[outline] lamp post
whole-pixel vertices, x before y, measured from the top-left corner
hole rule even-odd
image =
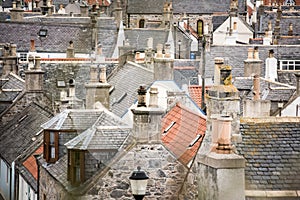
[[[130,182],[132,193],[133,195],[136,200],[142,200],[144,197],[146,193],[146,189],[149,177],[148,177],[144,171],[142,171],[140,166],[138,166],[137,169],[137,171],[133,171],[130,177],[129,176]]]

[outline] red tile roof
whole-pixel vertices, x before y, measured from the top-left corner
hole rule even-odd
[[[202,98],[202,86],[196,85],[190,85],[188,88],[189,94],[190,96],[197,105],[201,108]],[[206,91],[208,88],[210,87],[206,87]]]
[[[37,155],[42,153],[43,151],[43,145],[41,145],[34,153],[23,162],[23,164],[26,168],[33,176],[37,181],[38,173],[38,168],[34,155]]]
[[[189,110],[189,109],[178,103],[165,115],[162,121],[162,131],[161,129],[162,137],[162,141],[167,148],[175,155],[180,162],[187,166],[190,163],[197,153],[200,146],[205,133],[206,127],[206,119],[199,115]]]

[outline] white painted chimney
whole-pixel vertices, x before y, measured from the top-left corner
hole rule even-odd
[[[150,93],[149,106],[150,107],[158,107],[158,88],[154,87],[151,87],[149,93]]]
[[[271,48],[271,50],[269,50],[269,57],[266,59],[265,64],[266,62],[265,71],[265,78],[270,80],[272,81],[276,81],[278,79],[277,74],[277,60],[274,56],[274,52]]]

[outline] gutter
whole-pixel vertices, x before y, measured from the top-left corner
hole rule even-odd
[[[300,190],[282,190],[278,191],[274,190],[245,190],[245,196],[247,197],[264,198],[271,198],[269,199],[278,198],[292,198],[294,197],[298,199],[300,196]]]

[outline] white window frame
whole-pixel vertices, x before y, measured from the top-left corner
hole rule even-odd
[[[24,63],[27,62],[27,53],[19,53],[19,61],[20,63]]]
[[[279,69],[282,70],[288,71],[289,70],[300,70],[300,60],[280,60],[279,63]]]
[[[295,1],[293,0],[286,0],[284,4],[284,5],[288,6],[292,6],[295,5]]]

